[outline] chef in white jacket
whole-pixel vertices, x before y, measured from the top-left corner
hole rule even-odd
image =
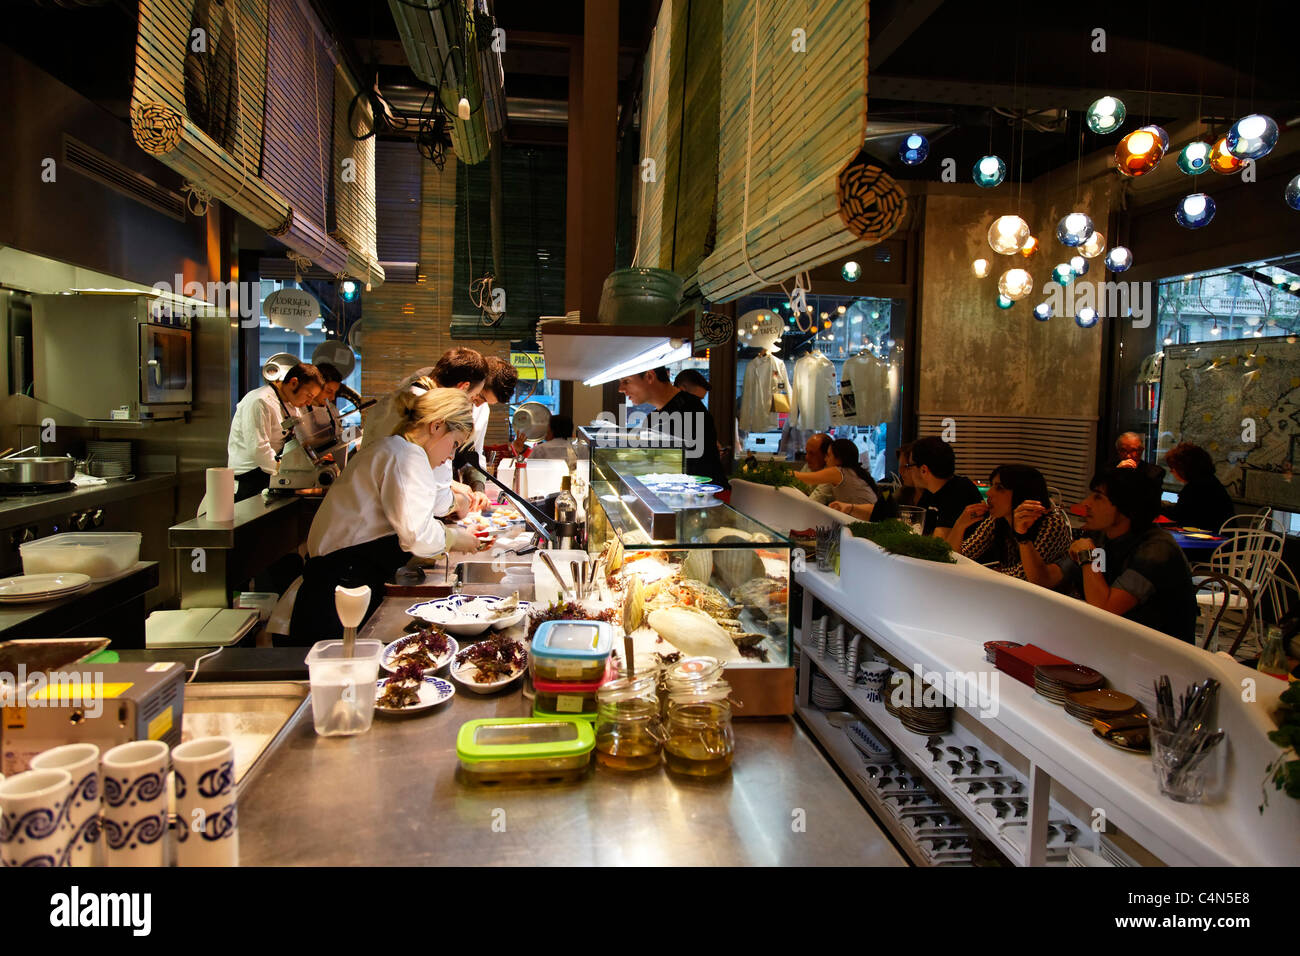
[[[268,383],[244,395],[237,405],[228,437],[228,465],[235,473],[237,501],[253,497],[270,486],[270,478],[278,469],[278,458],[291,431],[282,427],[283,421],[299,418],[302,409],[312,403],[325,385],[320,372],[311,364],[295,364],[285,374],[281,381]]]
[[[395,408],[400,420],[393,434],[375,442],[365,453],[356,457],[329,491],[314,519],[309,534],[307,559],[291,620],[290,643],[301,646],[341,636],[334,600],[334,588],[368,586],[372,594],[367,617],[377,608],[384,595],[384,585],[412,557],[430,558],[448,550],[476,551],[478,541],[466,530],[442,525],[433,503],[440,487],[434,473],[472,435],[472,404],[464,390],[436,388],[429,378],[416,383],[423,390],[408,389],[396,397]]]

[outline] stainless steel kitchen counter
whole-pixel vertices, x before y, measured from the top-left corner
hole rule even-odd
[[[142,475],[128,481],[114,480],[105,484],[85,486],[71,490],[35,495],[11,495],[0,500],[0,526],[5,527],[38,521],[47,518],[99,506],[109,502],[150,494],[176,487],[179,477],[173,473],[153,475]]]
[[[318,738],[308,707],[241,798],[239,813],[241,865],[805,865],[902,866],[902,857],[804,731],[790,719],[736,720],[736,760],[728,777],[714,782],[683,780],[663,770],[646,775],[624,775],[595,766],[586,781],[573,785],[477,790],[459,782],[454,738],[461,724],[473,718],[528,715],[530,707],[517,686],[494,696],[480,696],[459,688],[456,697],[431,713],[393,719],[378,713],[370,733],[354,737]],[[409,599],[387,599],[361,635],[391,640],[401,632]]]

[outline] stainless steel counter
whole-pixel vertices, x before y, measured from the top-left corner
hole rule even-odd
[[[113,480],[105,484],[86,486],[67,491],[33,495],[11,495],[0,500],[0,527],[31,523],[47,518],[96,507],[108,502],[155,493],[176,487],[178,480],[177,474],[142,475],[130,481]]]
[[[789,719],[736,721],[736,761],[728,777],[714,782],[683,780],[663,770],[644,776],[619,774],[596,766],[584,782],[567,786],[478,790],[459,782],[454,737],[462,722],[481,717],[528,715],[530,706],[517,686],[494,696],[481,696],[459,689],[456,697],[435,711],[398,719],[377,714],[371,732],[356,737],[318,738],[308,706],[240,800],[241,865],[785,865],[903,866],[905,861],[803,730]],[[409,599],[387,599],[361,635],[393,640],[407,621],[404,611]]]

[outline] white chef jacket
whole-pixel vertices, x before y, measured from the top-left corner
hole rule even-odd
[[[885,363],[870,353],[862,353],[846,360],[843,367],[842,378],[850,383],[853,391],[856,409],[855,423],[864,426],[874,426],[891,419],[890,402],[889,369]]]
[[[357,456],[326,495],[312,523],[308,540],[308,554],[317,557],[396,533],[402,549],[420,557],[431,557],[446,550],[445,530],[432,505],[439,489],[424,449],[399,436],[389,436],[379,440],[363,454]]]
[[[775,430],[778,422],[777,414],[771,411],[774,381],[779,381],[785,384],[787,395],[791,393],[790,385],[784,362],[770,353],[764,352],[748,362],[743,382],[740,408],[737,418],[738,429],[748,432],[761,432]],[[792,412],[794,398],[791,394]]]
[[[282,402],[272,384],[266,384],[245,394],[237,405],[228,437],[228,467],[232,468],[237,476],[258,469],[272,475],[277,471],[277,458],[290,434],[281,427],[286,411],[295,419],[300,415],[299,411]]]
[[[800,358],[794,366],[792,421],[793,427],[821,432],[827,430],[831,424],[829,399],[835,384],[835,369],[833,363],[819,352],[814,351]]]
[[[367,448],[382,439],[392,434],[400,419],[395,407],[396,396],[407,389],[422,377],[432,378],[434,367],[424,367],[401,381],[396,389],[382,398],[364,415],[361,449]]]
[[[472,442],[474,451],[480,469],[486,471],[486,467],[483,457],[483,450],[492,407],[485,402],[473,407],[473,423]]]

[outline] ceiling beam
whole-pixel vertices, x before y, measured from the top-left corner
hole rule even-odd
[[[868,46],[869,68],[873,71],[883,65],[889,58],[942,4],[943,0],[910,0],[899,4],[894,16],[882,29],[872,31]]]

